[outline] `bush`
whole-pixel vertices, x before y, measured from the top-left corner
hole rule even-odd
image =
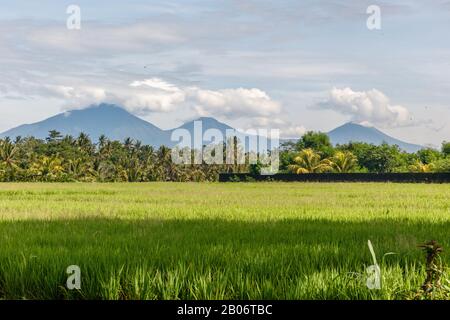
[[[259,175],[261,174],[261,170],[262,166],[261,162],[258,159],[257,163],[254,164],[250,164],[249,169],[249,173],[253,175]]]
[[[433,165],[433,171],[436,172],[450,172],[450,158],[446,158],[434,162]]]
[[[233,177],[230,177],[229,181],[232,182],[240,182],[240,180],[239,176],[235,175],[231,176]]]
[[[254,178],[250,176],[245,176],[245,182],[255,182],[256,181],[255,178]]]

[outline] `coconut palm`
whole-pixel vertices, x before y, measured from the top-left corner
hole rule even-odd
[[[308,148],[300,151],[298,155],[293,159],[294,164],[288,166],[288,169],[292,172],[297,174],[310,173],[320,173],[330,171],[332,170],[331,161],[328,159],[321,159],[321,155],[310,148]]]
[[[434,167],[433,163],[427,164],[422,163],[420,160],[417,160],[416,163],[413,164],[408,167],[409,171],[412,172],[419,172],[424,173],[433,171]]]
[[[102,149],[105,145],[108,140],[106,136],[103,134],[99,136],[98,141],[98,145],[99,149]]]
[[[13,144],[9,138],[5,138],[4,140],[0,140],[0,165],[3,172],[2,176],[4,176],[8,182],[9,181],[14,179],[15,172],[19,169],[17,165],[17,157],[18,149],[16,144]]]
[[[105,182],[107,181],[111,182],[116,180],[117,174],[117,170],[116,166],[112,163],[107,161],[103,161],[99,163],[97,170],[93,170],[92,172],[95,176],[95,178],[99,181]]]
[[[78,158],[76,159],[69,159],[66,166],[67,168],[67,173],[73,178],[77,180],[86,180],[84,179],[97,175],[93,171],[91,164],[88,159]]]
[[[137,182],[141,180],[142,178],[143,172],[143,168],[139,160],[136,156],[133,156],[128,158],[124,166],[126,173],[127,181],[130,182]]]
[[[123,145],[127,151],[128,152],[130,152],[133,147],[133,140],[129,137],[128,137],[124,140]]]
[[[29,171],[30,175],[39,180],[48,181],[54,181],[61,177],[62,173],[64,172],[64,168],[63,168],[61,159],[56,156],[49,157],[45,156],[33,163]]]
[[[172,175],[172,171],[175,171],[175,165],[172,161],[172,158],[171,151],[168,147],[164,146],[161,146],[157,151],[157,165],[159,168],[157,175],[158,176],[158,180],[167,181],[165,180],[170,180],[170,176]]]
[[[81,132],[76,140],[76,145],[78,146],[79,150],[87,154],[87,155],[91,155],[93,151],[94,147],[89,137],[90,136],[83,132]]]
[[[344,173],[353,171],[356,168],[357,164],[357,158],[351,152],[345,151],[339,151],[335,153],[331,159],[331,163],[330,163],[333,169],[333,171],[340,173]]]

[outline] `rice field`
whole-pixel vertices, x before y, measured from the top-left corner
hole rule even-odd
[[[410,299],[425,280],[424,254],[416,245],[432,239],[436,240],[445,248],[442,257],[444,264],[450,265],[450,184],[326,183],[216,183],[66,184],[12,183],[0,185],[0,298],[5,299]],[[366,243],[371,239],[381,271],[381,290],[366,287],[366,268],[374,263]],[[81,271],[81,290],[68,290],[66,267],[77,264]],[[444,274],[444,283],[449,278]]]

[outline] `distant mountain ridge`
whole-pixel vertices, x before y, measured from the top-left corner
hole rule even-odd
[[[330,137],[330,140],[334,145],[339,144],[343,144],[351,142],[364,142],[379,145],[384,142],[390,145],[398,145],[402,149],[408,152],[416,152],[424,147],[422,146],[405,142],[392,137],[382,132],[374,127],[369,127],[358,124],[357,123],[349,122],[328,132],[328,136]]]
[[[140,118],[133,115],[124,109],[118,106],[110,104],[100,104],[91,106],[84,109],[69,111],[55,115],[42,121],[30,124],[24,124],[6,131],[0,134],[0,138],[8,136],[14,138],[18,136],[24,137],[31,136],[41,139],[45,139],[48,135],[50,130],[54,130],[58,131],[63,135],[68,135],[77,136],[82,132],[86,133],[93,141],[97,141],[101,135],[106,135],[109,139],[122,141],[129,137],[140,141],[144,144],[151,145],[157,147],[163,145],[171,147],[178,143],[178,140],[172,141],[171,139],[172,133],[177,129],[184,129],[188,130],[192,138],[194,137],[194,121],[201,121],[201,125],[202,133],[209,129],[218,129],[225,138],[226,130],[235,130],[230,126],[210,117],[202,117],[185,123],[179,127],[167,130],[164,130]]]
[[[201,117],[199,118],[185,123],[179,127],[171,130],[170,129],[171,133],[178,129],[183,129],[188,130],[191,136],[191,146],[194,146],[194,142],[195,122],[198,121],[201,123],[201,129],[202,135],[206,131],[210,129],[214,129],[219,130],[225,140],[227,131],[228,130],[234,130],[234,128],[211,117]],[[211,141],[203,141],[207,144]],[[182,143],[181,146],[185,146]]]
[[[36,123],[22,125],[0,134],[0,137],[11,136],[9,137],[23,136],[21,137],[32,136],[42,139],[48,136],[49,130],[56,130],[64,134],[76,136],[81,132],[87,133],[95,142],[103,134],[113,140],[122,140],[129,136],[144,143],[156,146],[166,144],[170,141],[170,133],[159,128],[150,123],[135,116],[118,106],[107,104],[101,104],[97,106],[92,106],[84,109],[65,112]]]
[[[181,128],[189,131],[192,138],[194,134],[194,121],[201,120],[203,132],[209,129],[218,129],[225,138],[227,129],[233,129],[232,127],[213,118],[205,117],[190,121],[174,129],[164,130],[140,118],[135,116],[118,106],[104,103],[79,110],[74,110],[62,113],[33,124],[25,124],[1,133],[0,138],[8,136],[12,138],[19,136],[25,137],[32,136],[41,139],[47,138],[49,130],[56,130],[65,135],[77,136],[82,132],[87,133],[94,142],[103,134],[113,140],[123,140],[128,137],[138,140],[145,144],[157,147],[164,145],[171,147],[178,143],[170,140],[174,130]],[[401,148],[409,152],[415,152],[423,147],[404,142],[389,136],[375,128],[366,127],[353,123],[347,123],[329,132],[330,139],[333,144],[341,144],[356,141],[378,144],[385,142],[389,144],[397,144]]]

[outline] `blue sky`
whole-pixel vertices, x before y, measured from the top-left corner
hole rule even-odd
[[[354,1],[334,0],[312,1],[126,1],[17,1],[0,1],[0,130],[4,130],[20,124],[38,121],[62,111],[105,101],[119,104],[135,114],[163,128],[169,128],[199,116],[211,116],[240,128],[280,128],[283,136],[296,137],[306,130],[327,131],[348,121],[373,125],[398,138],[411,142],[438,146],[444,140],[450,140],[450,10],[450,0]],[[81,30],[68,30],[66,7],[73,3],[81,8]],[[368,30],[366,8],[375,4],[381,9],[381,30]]]

